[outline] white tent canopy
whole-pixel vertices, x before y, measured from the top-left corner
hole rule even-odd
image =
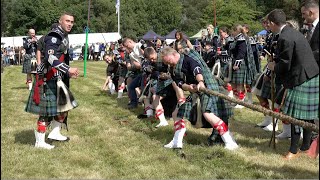
[[[207,30],[206,29],[202,29],[194,35],[189,38],[192,39],[201,39],[202,38],[202,34],[203,32],[206,36],[207,34]]]
[[[103,43],[114,42],[120,39],[122,39],[121,38],[120,34],[116,32],[111,32],[113,33],[89,33],[88,36],[88,43],[90,44],[100,42],[98,43]],[[27,36],[17,36],[13,37],[1,37],[1,43],[2,43],[4,47],[12,46],[16,47],[17,46],[23,46],[23,40],[22,38]],[[83,32],[83,34],[69,34],[69,44],[72,45],[83,45],[86,41],[86,36]],[[38,35],[37,37],[38,39],[43,35]]]

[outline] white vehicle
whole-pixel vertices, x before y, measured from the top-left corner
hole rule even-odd
[[[83,58],[82,56],[81,58],[82,50],[82,46],[80,45],[76,45],[73,49],[73,60],[82,60]]]

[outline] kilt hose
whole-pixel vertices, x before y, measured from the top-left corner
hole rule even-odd
[[[282,111],[284,114],[288,115],[297,119],[307,120],[311,120],[318,119],[319,117],[319,75],[317,75],[317,76],[307,81],[306,81],[302,84],[291,89],[287,89],[287,94],[285,98],[285,102]]]
[[[26,107],[25,106],[25,111],[31,113],[36,114],[42,116],[55,116],[59,114],[61,114],[57,112],[57,83],[56,85],[57,79],[52,79],[54,80],[50,80],[46,83],[45,90],[45,97],[44,94],[44,87],[43,85],[39,87],[40,95],[40,102],[37,106],[33,100],[34,91],[36,83],[35,80],[33,83],[33,87],[30,93]]]
[[[23,62],[22,73],[29,74],[27,73],[31,73],[31,55],[27,54],[25,54]]]

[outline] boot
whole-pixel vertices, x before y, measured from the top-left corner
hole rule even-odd
[[[224,143],[220,135],[219,136],[219,132],[215,129],[213,129],[212,134],[208,137],[207,142],[208,146],[219,145]]]
[[[230,133],[230,131],[225,132],[222,136],[221,135],[223,142],[224,140],[225,145],[225,149],[232,150],[234,150],[238,148],[239,147],[235,141],[232,137]]]
[[[263,122],[262,122],[258,124],[256,125],[260,127],[265,127],[272,123],[272,117],[267,115],[266,117],[265,115]]]
[[[275,137],[281,139],[286,139],[291,138],[291,124],[284,124],[283,122],[283,132]]]
[[[52,128],[52,130],[48,136],[48,139],[59,141],[68,141],[69,139],[68,137],[61,135],[60,131],[61,127],[61,124],[63,124],[57,121],[53,120],[52,120],[51,124]]]
[[[271,122],[270,124],[263,128],[263,130],[268,131],[273,131],[273,123]],[[278,122],[279,121],[275,120],[276,126],[275,127],[275,131],[278,131]],[[272,122],[272,119],[271,120]]]
[[[52,149],[54,148],[54,146],[46,143],[45,140],[45,133],[41,133],[36,131],[35,129],[34,131],[36,140],[35,145],[36,148]]]
[[[174,137],[171,141],[171,142],[163,146],[166,148],[172,148],[174,149],[179,148],[181,149],[183,145],[183,138],[186,131],[184,120],[180,120],[180,121],[175,122],[175,127],[176,131],[175,132]]]

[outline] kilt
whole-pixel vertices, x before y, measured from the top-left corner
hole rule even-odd
[[[22,73],[29,74],[27,73],[31,73],[31,55],[27,54],[25,54],[23,62]]]
[[[247,82],[247,68],[244,64],[240,67],[241,68],[235,71],[236,70],[232,70],[232,74],[231,83],[236,84],[246,84]]]
[[[224,121],[228,121],[228,120],[233,114],[232,109],[230,104],[226,102],[221,98],[203,93],[200,94],[201,109],[202,113],[208,112],[214,114],[218,117]],[[187,99],[185,103],[179,108],[177,117],[180,118],[190,119],[190,112],[192,108],[192,95],[190,95],[185,99]]]
[[[25,110],[27,112],[35,114],[42,116],[55,116],[59,114],[57,111],[57,83],[56,85],[57,79],[52,79],[54,80],[50,80],[46,83],[45,98],[43,95],[44,86],[43,85],[39,87],[40,97],[40,102],[37,106],[33,100],[34,88],[36,82],[34,81],[32,90],[31,90]]]
[[[159,79],[157,82],[156,95],[164,96],[163,95],[168,93],[165,91],[170,90],[172,89],[169,88],[167,88],[171,86],[173,81],[172,79],[162,80]],[[174,91],[173,87],[172,90]]]
[[[283,113],[290,116],[298,119],[307,120],[311,120],[318,119],[319,117],[319,75],[317,75],[317,76],[307,81],[302,84],[291,89],[288,89],[283,109],[282,108]]]
[[[190,112],[192,108],[192,95],[189,95],[186,99],[185,103],[180,106],[178,110],[177,117],[178,118],[182,119],[186,119],[189,120],[190,118]]]
[[[230,67],[229,63],[225,63],[221,62],[221,75],[222,77],[221,78],[223,79],[228,77],[229,73],[229,65]]]

